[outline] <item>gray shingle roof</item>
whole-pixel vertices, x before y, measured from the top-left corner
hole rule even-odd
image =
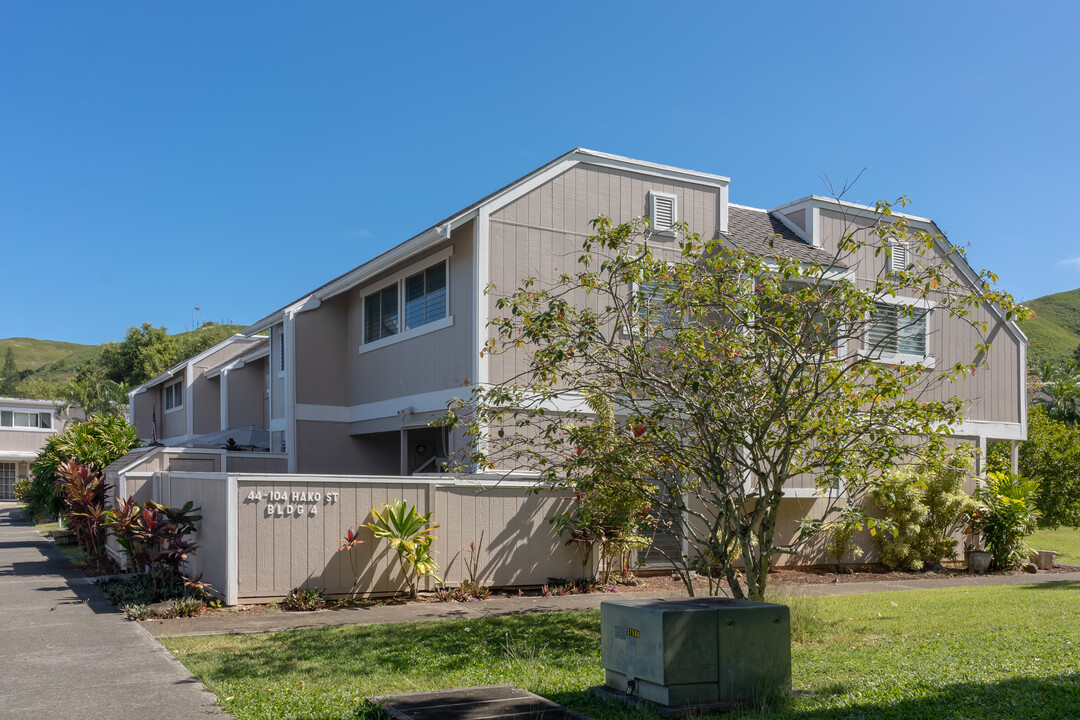
[[[782,222],[765,210],[729,205],[728,224],[728,231],[722,234],[723,238],[732,245],[748,252],[760,255],[778,255],[827,266],[833,262],[832,254],[808,244]],[[836,267],[845,267],[837,262]]]

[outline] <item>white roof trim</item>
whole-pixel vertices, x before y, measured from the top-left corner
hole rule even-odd
[[[450,219],[429,228],[352,270],[326,286],[317,289],[292,306],[276,311],[243,330],[246,335],[264,330],[280,322],[285,312],[291,308],[300,311],[311,309],[308,305],[348,290],[387,270],[410,257],[447,240],[451,231],[477,217],[482,207],[489,214],[505,206],[551,179],[579,164],[589,164],[651,175],[674,181],[701,184],[723,189],[731,182],[728,177],[658,164],[581,148],[577,148],[531,172],[454,215]]]
[[[31,408],[56,408],[60,405],[59,401],[50,400],[19,398],[0,397],[0,404],[2,404],[8,409],[19,409],[18,406],[21,405]]]

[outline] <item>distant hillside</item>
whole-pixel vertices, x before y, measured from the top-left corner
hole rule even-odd
[[[23,378],[17,393],[22,396],[47,398],[59,396],[60,389],[73,379],[80,369],[99,358],[102,351],[102,345],[86,345],[57,341],[28,338],[0,339],[0,364],[5,359],[8,347],[13,349],[16,366]],[[199,348],[213,344],[243,329],[244,325],[228,325],[208,324],[196,330],[173,334],[181,348]]]
[[[1058,362],[1072,357],[1075,350],[1080,344],[1080,289],[1048,295],[1024,303],[1036,313],[1034,318],[1019,324],[1030,340],[1029,361],[1032,366],[1047,361]]]

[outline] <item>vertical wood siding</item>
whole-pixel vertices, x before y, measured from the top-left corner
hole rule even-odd
[[[1005,324],[984,304],[975,311],[974,320],[987,322],[987,337],[993,346],[986,358],[988,367],[979,367],[975,375],[950,384],[940,384],[934,391],[924,395],[928,399],[945,399],[954,395],[966,399],[965,419],[972,420],[1016,423],[1020,422],[1022,400],[1020,363],[1021,343],[1006,329]],[[963,320],[948,318],[944,312],[932,312],[930,316],[929,352],[935,359],[935,371],[930,374],[931,380],[939,375],[941,369],[974,359],[973,345],[983,341],[981,333]],[[822,210],[821,226],[825,249],[834,251],[837,240],[849,231],[863,238],[869,231],[870,221],[846,217],[837,212]],[[883,255],[875,257],[871,249],[865,249],[854,258],[856,281],[863,286],[868,286],[886,261]],[[951,274],[956,281],[967,283],[954,268]],[[849,348],[850,353],[860,348]]]
[[[333,595],[355,591],[368,594],[405,592],[406,586],[396,557],[386,542],[376,540],[365,527],[358,530],[365,542],[350,552],[337,552],[344,533],[372,520],[371,510],[401,498],[422,513],[434,509],[434,521],[440,524],[433,547],[442,578],[452,586],[468,576],[466,547],[484,535],[479,564],[481,581],[493,585],[541,584],[551,577],[578,577],[582,571],[578,553],[555,534],[547,518],[564,509],[569,500],[554,494],[533,495],[520,488],[469,488],[403,478],[349,479],[307,476],[262,478],[248,476],[239,478],[238,492],[239,570],[239,597],[243,600],[283,597],[292,587],[320,588]],[[285,493],[286,501],[267,502],[267,493]],[[307,493],[307,503],[293,502],[294,493]],[[292,505],[293,515],[277,515],[277,505],[284,511]],[[326,493],[340,493],[336,501],[329,501]],[[267,515],[267,504],[275,505],[274,515]],[[298,506],[305,505],[304,515],[296,514]],[[311,502],[312,493],[319,493],[320,500]],[[261,492],[259,501],[248,496]]]
[[[505,314],[496,308],[495,303],[518,288],[525,277],[537,277],[545,284],[556,282],[560,274],[576,271],[583,240],[592,232],[590,222],[601,215],[620,223],[647,214],[647,194],[652,191],[674,194],[678,199],[678,219],[707,239],[717,237],[720,198],[718,189],[687,183],[673,183],[629,172],[582,164],[574,167],[493,214],[490,219],[490,281],[497,288],[488,299],[489,319]],[[498,384],[525,370],[525,358],[521,352],[489,357],[489,380]],[[674,250],[677,242],[656,237],[656,245]],[[574,301],[585,305],[586,299],[583,294]]]

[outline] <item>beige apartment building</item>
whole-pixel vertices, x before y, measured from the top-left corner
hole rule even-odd
[[[481,356],[499,292],[484,293],[489,284],[510,292],[526,277],[553,278],[574,268],[591,220],[603,214],[617,223],[648,215],[663,244],[665,228],[681,221],[703,236],[754,248],[771,237],[774,251],[811,261],[830,257],[840,237],[854,225],[865,233],[877,222],[874,209],[812,195],[765,210],[729,202],[729,178],[576,148],[260,319],[239,335],[172,369],[131,392],[131,418],[144,440],[150,440],[155,417],[157,439],[169,446],[192,445],[201,436],[253,426],[268,433],[267,449],[287,457],[287,473],[314,477],[429,477],[440,470],[440,460],[464,449],[464,438],[430,425],[455,397],[468,397],[471,383],[502,383],[525,368],[521,355]],[[987,368],[947,389],[967,400],[966,420],[955,429],[958,439],[983,447],[989,441],[1018,442],[1026,437],[1026,337],[994,307],[984,303],[977,311],[993,342]],[[920,362],[938,369],[969,360],[977,339],[969,326],[932,311],[933,300],[893,297],[882,302],[924,305],[931,312],[882,356],[882,362]],[[785,524],[791,533],[797,520],[814,514],[819,503],[810,477],[785,489]],[[849,268],[857,282],[870,283],[886,259],[867,254]],[[950,254],[954,276],[976,288],[976,276],[961,258]],[[913,228],[942,235],[933,220],[905,215]],[[949,245],[944,236],[934,251],[946,255]],[[472,482],[450,476],[440,483]]]
[[[14,487],[16,479],[28,476],[32,462],[49,437],[63,431],[68,420],[67,415],[59,412],[59,404],[53,401],[16,398],[0,398],[0,500],[14,500]]]

